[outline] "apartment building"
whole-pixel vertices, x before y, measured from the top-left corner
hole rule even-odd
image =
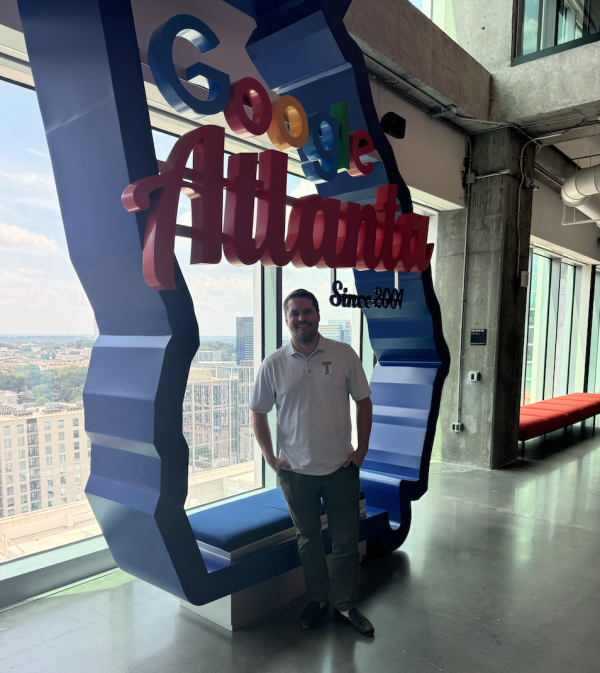
[[[254,382],[254,366],[238,366],[233,363],[211,363],[205,362],[193,367],[190,372],[183,405],[183,433],[190,451],[189,468],[190,474],[223,467],[251,460],[253,456],[253,434],[251,429],[249,403],[251,393]]]
[[[85,500],[84,490],[90,470],[90,442],[84,430],[84,407],[73,408],[64,408],[50,413],[38,413],[30,416],[0,415],[1,440],[0,457],[0,519]]]

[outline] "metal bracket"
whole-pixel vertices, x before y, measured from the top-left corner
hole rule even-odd
[[[572,207],[573,213],[573,221],[566,221],[567,217],[567,210],[568,206],[563,203],[563,215],[561,223],[562,226],[568,226],[584,224],[592,223],[599,224],[596,220],[589,219],[583,220],[575,220],[575,213],[576,209]]]

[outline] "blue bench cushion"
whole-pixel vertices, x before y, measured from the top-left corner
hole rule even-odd
[[[293,524],[285,499],[280,488],[274,488],[236,501],[223,504],[188,516],[196,540],[230,553],[240,548],[292,528]],[[326,511],[322,503],[322,514]]]

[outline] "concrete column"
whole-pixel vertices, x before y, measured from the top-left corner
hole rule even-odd
[[[496,468],[517,460],[518,426],[527,292],[517,276],[517,204],[520,180],[511,174],[476,180],[471,189],[469,229],[467,243],[467,281],[463,349],[460,355],[461,303],[466,214],[465,209],[440,213],[438,223],[436,278],[436,290],[441,306],[444,332],[452,358],[451,369],[444,388],[434,458],[449,462],[485,468]],[[519,158],[527,138],[512,129],[503,129],[472,136],[473,154],[472,169],[478,177],[507,169],[519,174]],[[527,272],[532,202],[532,191],[524,185],[521,191],[520,242],[520,269]],[[458,369],[462,355],[462,432],[453,432],[450,425],[457,419]],[[470,346],[471,329],[487,329],[487,346]],[[532,178],[534,158],[533,143],[525,147],[524,174]],[[475,383],[468,382],[468,371],[481,371],[482,381]]]

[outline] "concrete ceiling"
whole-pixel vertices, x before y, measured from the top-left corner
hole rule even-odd
[[[555,147],[572,160],[581,168],[600,164],[600,124],[593,127],[594,133],[588,137],[556,143]]]

